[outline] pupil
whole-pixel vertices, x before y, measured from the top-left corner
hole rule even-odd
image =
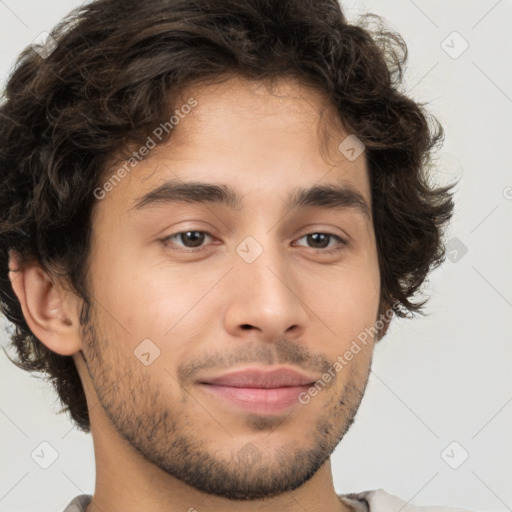
[[[318,243],[318,237],[323,238],[323,242],[327,242],[325,243],[320,242],[321,246],[322,247],[326,247],[328,244],[328,235],[327,235],[320,233],[316,233],[308,235],[309,240],[307,241],[311,241],[314,243]]]
[[[200,246],[204,239],[204,233],[202,233],[198,231],[190,231],[183,234],[182,235],[182,240],[185,244],[187,246],[191,247],[195,247]],[[186,237],[187,237],[192,241],[192,245],[188,244],[187,243]]]

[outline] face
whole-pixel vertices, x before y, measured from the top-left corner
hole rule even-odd
[[[82,326],[83,353],[100,405],[91,415],[105,414],[117,432],[151,463],[198,490],[232,499],[259,499],[295,489],[312,477],[328,458],[350,425],[366,388],[374,341],[371,336],[354,351],[356,337],[376,323],[379,304],[380,280],[372,217],[369,179],[364,154],[351,160],[336,148],[348,135],[336,121],[335,113],[327,107],[323,121],[332,121],[328,132],[319,129],[319,112],[327,101],[322,95],[292,81],[282,82],[271,92],[263,85],[232,78],[225,82],[185,91],[183,105],[192,96],[197,103],[176,125],[169,141],[156,147],[101,199],[94,208],[89,287],[93,298],[89,321]],[[331,187],[332,191],[308,192],[312,187]]]

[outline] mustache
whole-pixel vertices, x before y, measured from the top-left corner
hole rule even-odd
[[[192,380],[197,372],[207,369],[230,369],[242,363],[253,363],[269,365],[286,364],[291,364],[306,370],[323,373],[329,369],[332,363],[325,354],[312,353],[308,348],[289,340],[281,339],[273,343],[269,342],[251,342],[238,345],[228,352],[222,352],[206,353],[189,362],[180,364],[177,370],[178,379],[182,384]]]

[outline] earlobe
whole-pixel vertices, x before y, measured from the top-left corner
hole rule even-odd
[[[37,261],[32,261],[19,266],[17,256],[11,255],[9,263],[9,276],[12,287],[20,303],[24,317],[32,333],[51,350],[62,355],[71,355],[81,350],[76,297],[66,290],[60,281],[52,279]]]

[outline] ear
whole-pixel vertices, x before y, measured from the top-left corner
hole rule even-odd
[[[79,302],[78,297],[65,287],[63,282],[48,275],[37,261],[26,262],[20,265],[18,255],[11,252],[9,259],[9,278],[13,289],[20,303],[24,317],[32,333],[46,346],[51,350],[61,355],[71,355],[81,350],[81,342],[79,326]]]

